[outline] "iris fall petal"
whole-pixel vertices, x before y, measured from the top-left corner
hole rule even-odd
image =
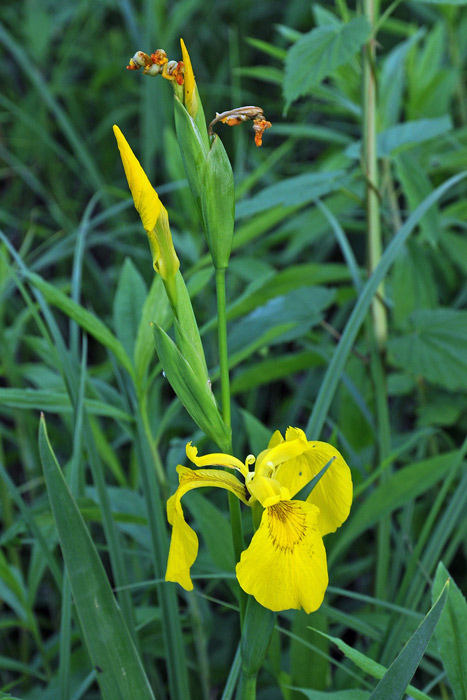
[[[282,501],[264,510],[260,526],[254,535],[248,548],[242,555],[236,569],[237,577],[240,585],[246,593],[254,596],[261,605],[274,611],[302,608],[308,613],[318,609],[322,602],[328,582],[326,555],[321,535],[318,529],[318,508],[311,504],[299,501]]]

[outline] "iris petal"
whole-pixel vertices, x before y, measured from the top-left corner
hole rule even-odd
[[[319,441],[311,441],[306,443],[306,449],[302,454],[281,463],[276,472],[275,477],[282,485],[288,488],[291,498],[310,482],[313,477],[334,457],[334,461],[307,498],[308,502],[314,504],[319,508],[318,527],[323,536],[336,530],[348,517],[352,501],[353,488],[350,469],[339,451],[330,444]],[[301,430],[290,428],[286,432],[286,440],[282,445],[293,444],[303,441],[304,434]]]
[[[234,456],[223,453],[213,453],[199,457],[198,456],[198,449],[189,442],[186,447],[186,453],[188,458],[198,467],[211,466],[222,466],[238,470],[245,477],[248,472],[247,466]]]
[[[335,457],[334,461],[307,498],[307,502],[316,505],[320,510],[318,521],[319,530],[323,536],[336,530],[348,517],[351,506],[353,494],[353,487],[350,469],[341,454],[332,446],[324,442],[312,442],[313,447],[304,456],[313,472],[318,473],[332,457]]]
[[[190,569],[196,558],[198,551],[198,537],[191,527],[186,523],[181,503],[181,497],[191,489],[203,487],[219,487],[230,491],[245,503],[248,503],[244,487],[234,475],[217,470],[210,470],[206,469],[194,470],[180,465],[176,468],[179,475],[179,487],[167,502],[167,518],[172,527],[172,534],[165,580],[177,582],[187,590],[192,590],[193,586],[190,575]]]
[[[261,605],[274,611],[302,608],[308,613],[318,609],[323,600],[328,581],[326,554],[317,522],[319,512],[315,505],[299,501],[282,501],[264,510],[260,526],[254,535],[248,548],[242,555],[236,569],[238,581],[243,590],[254,597]]]

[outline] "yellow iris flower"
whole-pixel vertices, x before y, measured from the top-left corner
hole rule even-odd
[[[264,509],[260,525],[236,567],[237,578],[243,590],[254,597],[261,605],[274,611],[303,608],[308,614],[321,606],[328,583],[327,564],[323,536],[336,530],[348,517],[352,500],[352,483],[350,470],[341,454],[332,446],[324,442],[308,441],[304,431],[289,426],[284,439],[278,430],[274,433],[267,449],[260,453],[256,459],[251,455],[243,462],[230,455],[217,453],[199,457],[197,448],[188,443],[186,450],[188,457],[200,470],[178,465],[179,486],[167,503],[167,518],[172,527],[172,536],[165,580],[177,582],[188,591],[193,589],[189,571],[198,553],[198,537],[185,520],[180,500],[190,489],[216,486],[232,492],[245,504],[251,506],[258,501]],[[332,463],[304,502],[293,497],[314,478],[332,459]],[[243,482],[229,472],[203,468],[209,466],[223,466],[237,471],[243,478]],[[249,468],[256,461],[254,472]]]

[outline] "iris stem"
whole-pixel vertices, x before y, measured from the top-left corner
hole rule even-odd
[[[369,22],[372,32],[363,52],[363,161],[366,177],[366,191],[368,264],[369,274],[372,275],[382,256],[383,246],[381,224],[379,177],[377,146],[377,100],[375,35],[378,27],[379,0],[363,0],[363,11]],[[387,340],[387,314],[384,302],[384,287],[382,282],[372,302],[372,325],[370,329],[371,357],[371,367],[375,389],[379,445],[378,459],[384,462],[390,451],[390,430],[388,406],[385,385],[384,351]],[[390,541],[390,519],[386,516],[378,525],[378,551],[376,571],[376,597],[384,598],[386,594],[389,569]],[[389,478],[390,468],[383,473],[382,482]]]
[[[237,696],[237,700],[255,700],[256,696],[256,689],[257,677],[256,675],[252,676],[243,675],[241,679],[240,692]]]
[[[230,385],[228,357],[227,334],[226,293],[226,268],[216,269],[215,277],[216,281],[218,328],[218,344],[221,390],[222,413],[224,421],[230,430],[231,426]],[[238,562],[244,547],[243,532],[239,500],[229,491],[228,498],[234,551],[236,562]],[[241,626],[243,623],[246,606],[246,594],[239,588],[239,603]],[[225,452],[232,453],[232,441],[230,437],[229,445],[225,446]]]
[[[363,163],[366,179],[366,195],[368,238],[368,268],[371,275],[379,262],[382,254],[382,243],[380,209],[379,176],[378,170],[376,137],[377,127],[377,91],[375,69],[376,54],[375,49],[375,38],[372,34],[363,50]],[[372,313],[376,339],[379,347],[384,348],[387,338],[387,318],[386,309],[382,300],[385,292],[382,283],[372,303]],[[378,4],[376,0],[364,0],[363,9],[372,29],[376,23],[378,11]]]

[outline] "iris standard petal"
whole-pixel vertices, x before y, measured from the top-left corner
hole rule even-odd
[[[114,125],[113,129],[117,142],[129,187],[134,201],[134,204],[141,218],[144,227],[147,232],[151,232],[156,225],[161,209],[162,205],[156,192],[150,183],[143,169],[118,126]]]
[[[179,486],[176,491],[167,502],[167,518],[172,527],[172,534],[165,580],[177,582],[187,590],[192,590],[193,586],[190,575],[190,569],[196,558],[198,550],[198,539],[196,534],[185,520],[181,502],[183,495],[192,489],[203,487],[219,487],[230,491],[246,504],[248,503],[244,485],[232,474],[216,470],[209,470],[205,469],[195,470],[180,465],[176,468],[179,475]]]
[[[318,609],[323,600],[328,581],[326,554],[321,535],[317,526],[318,512],[316,506],[300,501],[282,501],[264,510],[260,526],[254,535],[248,548],[242,555],[236,569],[238,581],[243,590],[254,597],[261,605],[274,611],[302,608],[308,613]]]
[[[239,471],[245,478],[248,472],[248,467],[238,459],[231,455],[223,453],[213,453],[198,457],[198,449],[189,442],[186,446],[186,453],[189,460],[199,467],[210,466],[222,466],[235,469]],[[251,455],[247,459],[247,463],[250,464],[255,460]]]
[[[294,440],[278,442],[273,447],[263,451],[257,458],[255,470],[256,473],[262,474],[268,471],[268,465],[273,468],[287,461],[300,455],[306,450],[308,445],[307,441],[298,438]]]

